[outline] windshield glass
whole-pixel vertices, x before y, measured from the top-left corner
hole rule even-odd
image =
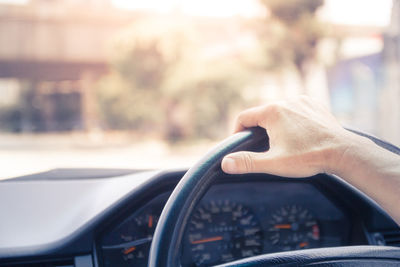
[[[118,168],[143,169],[188,167],[214,144],[231,133],[235,116],[245,108],[303,94],[309,95],[324,103],[345,126],[371,133],[395,144],[400,145],[400,90],[399,17],[400,5],[398,1],[324,0],[162,0],[140,1],[108,0],[0,0],[0,139],[1,179],[57,168]]]

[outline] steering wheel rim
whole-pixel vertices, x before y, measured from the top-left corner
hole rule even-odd
[[[201,160],[188,170],[175,188],[168,200],[160,216],[153,238],[150,250],[148,267],[172,267],[181,266],[180,261],[180,254],[182,241],[185,229],[191,214],[203,196],[218,176],[223,173],[220,166],[223,158],[226,154],[238,151],[251,151],[256,152],[267,151],[269,148],[269,139],[265,129],[258,127],[254,127],[238,133],[226,139],[207,153]],[[390,144],[384,142],[372,136],[360,132],[352,131],[358,134],[367,137],[379,145],[395,153],[400,153],[400,149]],[[242,260],[243,266],[256,266],[266,264],[259,260],[260,255]],[[268,254],[267,259],[279,260],[282,256],[286,259],[291,257],[291,252],[275,253],[275,255]],[[311,251],[310,253],[306,252],[299,253],[294,250],[293,255],[299,254],[302,257],[320,259],[322,258]],[[368,254],[372,247],[364,247],[359,248],[353,256],[357,258],[365,255],[364,251]],[[400,249],[395,248],[395,253],[399,257],[392,257],[400,263]],[[338,252],[324,248],[324,257],[331,252]],[[394,248],[389,248],[391,256]],[[297,262],[293,259],[292,263]]]
[[[242,150],[255,151],[266,151],[269,147],[268,136],[263,128],[255,127],[236,134],[226,139],[207,153],[201,160],[188,170],[175,188],[165,205],[156,228],[150,250],[149,265],[153,267],[157,266],[170,267],[180,265],[179,258],[180,245],[184,234],[184,227],[188,221],[190,214],[211,185],[213,181],[222,171],[220,166],[223,156],[229,153]]]

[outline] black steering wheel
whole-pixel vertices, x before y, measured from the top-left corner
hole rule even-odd
[[[187,172],[175,188],[168,200],[162,212],[154,234],[151,246],[148,267],[176,267],[181,266],[180,259],[180,254],[183,236],[190,216],[196,206],[212,184],[222,173],[220,165],[223,157],[229,153],[243,150],[260,152],[268,150],[269,146],[268,137],[264,128],[255,127],[236,134],[228,138],[215,147]],[[323,248],[296,251],[275,253],[246,258],[241,260],[225,264],[220,266],[268,266],[272,265],[301,266],[400,266],[400,248],[376,246],[353,246],[351,247]],[[400,153],[400,149],[366,134],[356,132],[371,139],[379,145],[396,153]]]

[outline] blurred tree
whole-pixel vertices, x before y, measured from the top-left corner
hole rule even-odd
[[[99,89],[100,108],[103,120],[107,127],[114,129],[129,129],[162,132],[165,115],[164,108],[167,100],[163,88],[164,81],[183,57],[182,43],[188,43],[183,33],[176,30],[176,25],[170,22],[158,20],[143,20],[138,22],[117,38],[113,44],[113,53],[111,61],[113,72],[100,82]]]
[[[265,60],[263,64],[268,70],[274,70],[293,65],[298,72],[300,78],[303,83],[303,90],[305,90],[305,80],[307,73],[307,65],[315,59],[317,44],[324,34],[321,22],[316,19],[316,12],[323,4],[324,0],[289,0],[285,1],[277,0],[259,0],[269,10],[270,16],[260,25],[260,39],[265,50]]]
[[[221,138],[227,134],[228,125],[233,109],[242,107],[246,101],[243,97],[244,88],[250,83],[251,75],[237,59],[225,59],[223,60],[197,61],[200,67],[189,74],[183,79],[173,79],[181,83],[175,87],[177,93],[174,97],[182,108],[187,114],[185,119],[180,121],[184,123],[182,126],[187,131],[190,136],[200,138]],[[176,78],[183,77],[179,72],[175,72]]]
[[[111,61],[113,72],[100,82],[98,90],[102,117],[107,127],[114,129],[132,129],[145,132],[149,131],[162,133],[170,142],[184,138],[197,137],[213,138],[226,134],[228,118],[233,107],[239,103],[241,98],[240,92],[246,83],[248,74],[237,60],[228,58],[206,59],[202,55],[202,46],[198,45],[200,36],[194,34],[190,22],[158,19],[140,21],[131,27],[129,31],[122,33],[120,38],[115,41],[113,50],[114,54]]]

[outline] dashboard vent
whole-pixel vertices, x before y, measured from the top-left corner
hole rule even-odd
[[[12,263],[4,264],[0,263],[0,266],[3,267],[3,266],[6,267],[74,267],[74,262],[71,258],[71,260],[54,260],[44,261],[24,262]]]
[[[385,244],[388,246],[393,246],[400,247],[400,231],[388,231],[386,232],[382,232],[383,238],[385,240]]]

